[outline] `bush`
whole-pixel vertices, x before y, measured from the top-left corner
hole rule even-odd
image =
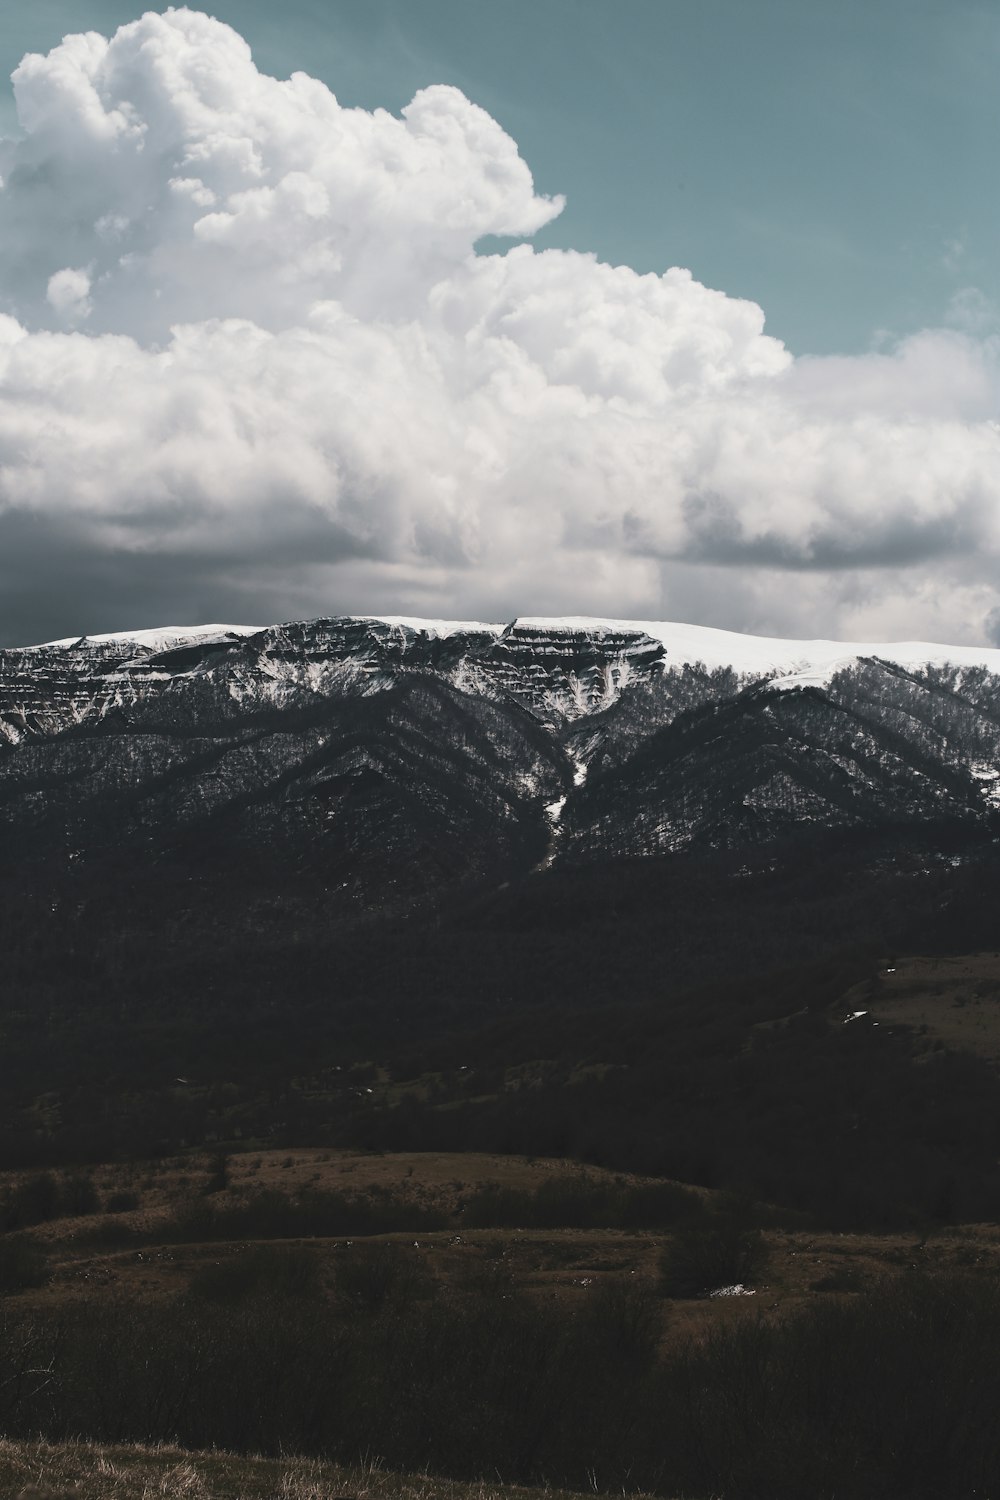
[[[69,1175],[58,1180],[50,1171],[31,1175],[7,1188],[0,1209],[0,1227],[7,1230],[27,1228],[62,1217],[78,1217],[96,1212],[100,1206],[97,1192],[92,1179],[84,1174]]]
[[[48,1261],[43,1247],[29,1237],[19,1235],[0,1238],[0,1295],[9,1295],[44,1285],[48,1278]]]
[[[377,1311],[389,1304],[402,1305],[428,1297],[432,1290],[432,1282],[413,1248],[390,1243],[368,1247],[350,1247],[337,1266],[337,1287],[342,1297],[369,1312]]]
[[[260,1297],[293,1298],[314,1298],[320,1295],[321,1287],[316,1255],[303,1247],[256,1246],[250,1249],[238,1251],[223,1261],[201,1267],[190,1280],[189,1289],[193,1296],[212,1302],[233,1304]]]
[[[58,1216],[76,1217],[89,1215],[98,1211],[100,1204],[99,1197],[92,1179],[84,1174],[64,1177],[59,1185],[57,1204]]]
[[[645,1371],[654,1365],[659,1343],[664,1310],[651,1285],[643,1279],[611,1277],[599,1282],[586,1307],[586,1344],[591,1358],[599,1359],[605,1371],[615,1366]]]
[[[696,1193],[673,1182],[635,1184],[596,1178],[582,1172],[555,1175],[535,1189],[521,1189],[493,1183],[483,1185],[463,1199],[463,1221],[469,1228],[664,1228],[698,1216],[702,1210],[702,1201]]]
[[[676,1231],[662,1253],[659,1266],[659,1285],[664,1295],[674,1298],[689,1298],[702,1296],[718,1288],[737,1285],[751,1285],[761,1277],[769,1261],[769,1250],[760,1230],[743,1211],[723,1207],[701,1222],[694,1222]]]
[[[203,1190],[206,1195],[212,1195],[226,1189],[229,1185],[229,1157],[227,1152],[218,1152],[211,1159],[208,1179]]]
[[[74,1244],[80,1248],[91,1248],[97,1250],[109,1250],[135,1244],[146,1238],[142,1233],[112,1214],[96,1218],[85,1228],[80,1230],[74,1237]]]
[[[632,1228],[666,1228],[698,1219],[704,1212],[704,1200],[695,1192],[674,1182],[662,1182],[633,1185],[622,1195],[620,1213],[613,1227]]]
[[[108,1196],[105,1206],[105,1212],[109,1214],[117,1214],[137,1210],[140,1206],[140,1196],[132,1190],[118,1190]]]
[[[59,1184],[51,1172],[34,1174],[10,1186],[5,1193],[2,1209],[2,1225],[4,1229],[17,1229],[29,1227],[52,1220],[58,1216],[60,1205],[60,1195]]]
[[[422,1262],[411,1246],[382,1244],[345,1250],[343,1268],[364,1260],[373,1306],[363,1319],[339,1301],[301,1298],[112,1300],[32,1310],[10,1302],[0,1310],[0,1430],[13,1437],[77,1433],[102,1442],[168,1442],[275,1454],[294,1450],[351,1461],[364,1451],[380,1453],[388,1467],[462,1476],[500,1472],[512,1481],[603,1491],[756,1500],[970,1500],[999,1493],[1000,1293],[993,1276],[902,1275],[851,1299],[819,1298],[779,1319],[749,1314],[686,1338],[659,1339],[659,1310],[639,1278],[607,1283],[566,1304],[524,1296],[401,1301],[392,1290],[395,1276]]]

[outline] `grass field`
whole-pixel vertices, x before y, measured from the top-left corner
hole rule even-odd
[[[1000,1450],[992,1452],[1000,1310],[1000,1225],[951,1226],[932,1233],[812,1233],[758,1204],[748,1232],[768,1253],[724,1278],[713,1248],[739,1201],[702,1192],[654,1229],[572,1225],[476,1227],[472,1207],[487,1186],[521,1194],[501,1201],[530,1212],[549,1183],[567,1214],[608,1202],[619,1205],[643,1182],[564,1161],[429,1153],[397,1156],[300,1150],[206,1155],[91,1170],[89,1214],[63,1213],[0,1237],[16,1273],[19,1245],[42,1269],[0,1295],[6,1341],[0,1391],[16,1440],[0,1441],[0,1497],[9,1500],[479,1500],[568,1496],[569,1490],[515,1488],[551,1479],[580,1493],[747,1496],[755,1500],[878,1500],[889,1493],[927,1500],[965,1500],[994,1491],[982,1476],[1000,1472]],[[400,1221],[388,1231],[287,1233],[310,1193],[333,1195],[347,1181],[360,1204],[390,1204]],[[0,1184],[4,1204],[24,1202],[38,1174],[9,1174]],[[57,1208],[83,1200],[72,1174],[53,1173]],[[746,1295],[705,1295],[734,1281],[747,1282]],[[30,1441],[86,1433],[93,1443]],[[337,1455],[339,1465],[294,1455]],[[115,1194],[130,1206],[105,1212]],[[354,1467],[359,1454],[385,1459]],[[942,1392],[938,1369],[954,1371]]]
[[[44,1284],[19,1292],[18,1302],[42,1305],[133,1296],[146,1301],[185,1292],[192,1279],[209,1267],[231,1264],[247,1252],[248,1239],[179,1240],[172,1226],[189,1205],[209,1202],[221,1212],[251,1200],[256,1192],[278,1190],[293,1197],[306,1191],[390,1189],[447,1215],[447,1227],[363,1236],[334,1235],[289,1239],[314,1259],[319,1283],[334,1290],[341,1262],[383,1243],[397,1244],[445,1295],[502,1266],[512,1285],[540,1299],[582,1304],[605,1279],[626,1277],[655,1286],[659,1260],[672,1230],[562,1227],[471,1228],[464,1225],[462,1205],[468,1194],[488,1184],[532,1190],[554,1181],[611,1185],[643,1181],[564,1161],[447,1153],[369,1155],[313,1149],[235,1154],[226,1161],[226,1186],[205,1197],[218,1163],[202,1153],[143,1165],[95,1167],[92,1178],[103,1202],[114,1192],[132,1191],[139,1205],[127,1212],[56,1218],[28,1231],[46,1251],[47,1275]],[[786,1227],[767,1227],[768,1267],[753,1295],[754,1311],[781,1313],[826,1296],[851,1295],[880,1278],[913,1268],[961,1271],[1000,1277],[1000,1225],[952,1226],[929,1235],[912,1232],[877,1234],[816,1232]],[[672,1301],[664,1327],[668,1332],[708,1330],[741,1315],[740,1298]],[[9,1174],[0,1185],[10,1188],[28,1174]]]
[[[850,989],[837,1006],[845,1017],[862,1011],[881,1026],[907,1028],[923,1039],[927,1047],[970,1052],[1000,1067],[1000,954],[985,952],[970,955],[902,958],[881,968],[877,975]]]
[[[83,1443],[49,1444],[0,1441],[0,1492],[10,1500],[123,1500],[569,1500],[569,1492],[521,1488],[500,1483],[468,1483],[421,1476],[404,1476],[383,1472],[376,1462],[355,1470],[308,1460],[244,1457],[223,1453],[190,1453],[166,1447],[107,1447]]]

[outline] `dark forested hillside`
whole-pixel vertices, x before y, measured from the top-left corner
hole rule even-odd
[[[244,869],[248,862],[288,877],[308,871],[327,895],[335,888],[345,909],[382,910],[390,902],[491,887],[546,865],[682,852],[749,849],[826,830],[923,834],[941,846],[956,829],[991,838],[1000,770],[1000,680],[982,666],[904,668],[884,660],[858,660],[817,683],[678,662],[640,630],[461,631],[441,638],[413,627],[337,620],[194,641],[160,651],[126,640],[0,653],[0,822],[7,858],[53,872],[162,865],[179,877]]]
[[[14,1165],[249,1140],[541,1151],[746,1191],[830,1223],[920,1222],[999,1211],[1000,1089],[995,1062],[909,1024],[844,1023],[842,997],[903,954],[1000,950],[1000,863],[995,788],[1000,781],[1000,680],[982,666],[907,666],[871,657],[807,682],[680,662],[641,629],[470,629],[445,635],[378,621],[324,621],[171,643],[71,643],[0,658],[5,743],[0,751],[0,925],[3,941],[0,1155]]]

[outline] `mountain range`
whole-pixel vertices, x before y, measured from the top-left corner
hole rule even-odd
[[[266,626],[205,626],[69,639],[0,652],[0,1162],[17,1165],[179,1151],[193,1142],[248,1140],[397,1149],[527,1151],[743,1189],[841,1224],[911,1221],[939,1211],[979,1218],[1000,1203],[993,1052],[1000,861],[1000,651],[925,644],[778,641],[656,622],[518,619],[509,624],[342,617]],[[873,1012],[917,953],[928,981],[903,1015]],[[943,990],[938,958],[958,953],[970,978]]]
[[[461,884],[498,882],[556,865],[679,853],[759,851],[818,834],[917,832],[930,847],[955,837],[992,840],[1000,825],[1000,650],[921,643],[851,643],[768,639],[678,624],[578,619],[517,619],[509,624],[341,617],[270,626],[203,626],[75,638],[0,652],[0,813],[9,854],[20,861],[79,868],[108,859],[224,868],[233,863],[315,874],[348,902],[373,907]]]

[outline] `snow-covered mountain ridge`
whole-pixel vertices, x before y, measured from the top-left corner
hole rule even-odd
[[[541,714],[569,721],[609,707],[626,688],[649,683],[662,673],[687,666],[730,670],[743,680],[766,679],[775,690],[828,685],[835,674],[863,660],[881,660],[911,672],[943,667],[978,668],[1000,676],[1000,649],[924,642],[853,642],[769,638],[680,623],[586,618],[519,617],[507,624],[384,616],[328,618],[266,627],[216,624],[75,637],[0,652],[0,734],[15,741],[35,727],[46,733],[160,696],[181,680],[211,674],[240,706],[255,696],[278,703],[297,693],[376,689],[406,670],[434,670],[467,692],[512,695]]]
[[[961,829],[991,839],[1000,806],[1000,650],[919,642],[784,641],[668,622],[520,617],[508,624],[385,617],[335,617],[263,627],[218,624],[74,638],[0,651],[0,821],[11,847],[44,859],[87,859],[97,847],[212,850],[212,858],[258,857],[335,874],[345,888],[422,887],[570,861],[748,847],[823,830]]]
[[[614,637],[642,635],[661,643],[667,660],[678,665],[701,663],[709,668],[728,667],[747,676],[795,675],[824,677],[860,658],[876,657],[910,669],[948,664],[981,666],[1000,674],[1000,648],[948,645],[923,641],[868,642],[768,637],[676,622],[657,622],[589,617],[518,617],[508,624],[438,620],[398,616],[357,616],[341,618],[357,623],[383,624],[407,634],[442,639],[465,635],[498,639],[509,635],[536,636],[541,647],[546,638],[593,637],[595,642]],[[262,635],[279,627],[212,624],[196,626],[175,626],[69,638],[17,649],[36,652],[100,649],[114,651],[134,645],[139,652],[157,653],[195,644]]]

